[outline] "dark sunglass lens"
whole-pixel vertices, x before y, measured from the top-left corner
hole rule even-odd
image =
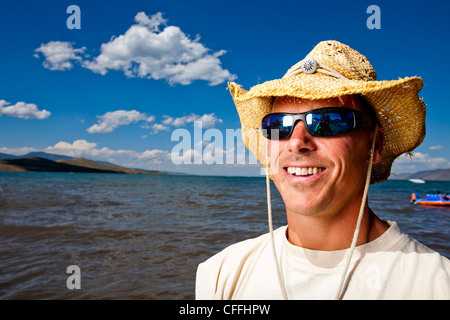
[[[342,111],[340,112],[314,113],[311,113],[306,116],[306,121],[311,133],[316,136],[325,137],[335,136],[349,132],[355,128],[354,112],[350,111]]]
[[[263,134],[266,138],[274,140],[279,140],[284,139],[288,137],[292,128],[292,117],[289,116],[272,114],[263,118],[262,124]]]

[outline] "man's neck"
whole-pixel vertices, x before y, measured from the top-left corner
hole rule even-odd
[[[321,215],[307,216],[287,211],[288,223],[287,235],[289,242],[297,246],[312,250],[333,251],[346,249],[350,247],[357,222],[358,213],[350,212],[331,216]],[[357,242],[357,246],[367,243],[374,240],[384,233],[389,227],[387,223],[380,220],[366,205],[364,211]]]

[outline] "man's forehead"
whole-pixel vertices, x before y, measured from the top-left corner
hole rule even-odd
[[[323,108],[328,107],[344,107],[351,108],[357,110],[362,111],[362,108],[357,97],[350,95],[332,98],[316,100],[311,100],[288,96],[276,97],[273,104],[272,108],[272,112],[306,112],[315,109]]]

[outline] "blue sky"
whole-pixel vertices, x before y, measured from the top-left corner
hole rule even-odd
[[[420,95],[427,104],[427,135],[423,144],[415,150],[413,159],[402,157],[394,162],[393,173],[450,167],[449,119],[448,102],[450,98],[449,82],[450,30],[450,3],[446,1],[268,1],[183,1],[61,0],[21,1],[0,1],[0,39],[3,44],[0,53],[0,152],[20,155],[32,151],[43,151],[112,162],[131,167],[203,174],[236,175],[254,175],[259,173],[260,166],[248,160],[246,165],[237,163],[243,155],[241,141],[235,141],[235,150],[220,145],[214,155],[235,153],[235,164],[174,164],[170,155],[179,142],[171,139],[174,130],[193,133],[195,121],[202,121],[203,132],[213,128],[225,138],[227,130],[240,129],[239,119],[226,86],[227,81],[234,80],[247,89],[256,84],[281,77],[289,67],[302,59],[319,41],[331,39],[345,43],[367,56],[374,67],[380,80],[390,80],[408,76],[421,76],[426,84]],[[370,16],[365,10],[373,4],[381,8],[381,29],[369,29],[365,23]],[[80,29],[69,29],[66,23],[71,14],[66,12],[70,4],[80,7]],[[192,137],[192,150],[203,150],[201,145]]]

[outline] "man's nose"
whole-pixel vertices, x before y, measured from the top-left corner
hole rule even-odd
[[[295,125],[291,136],[289,139],[288,147],[289,151],[296,153],[301,153],[307,151],[311,151],[316,149],[316,146],[314,142],[314,137],[308,132],[304,122],[299,120]]]

